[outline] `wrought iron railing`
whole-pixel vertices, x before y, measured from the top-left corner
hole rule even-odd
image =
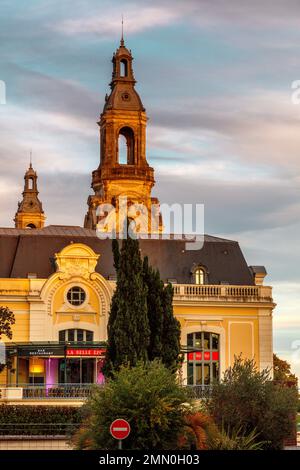
[[[29,400],[74,399],[83,400],[88,398],[91,394],[93,389],[99,387],[103,387],[103,385],[97,384],[77,384],[71,383],[63,384],[59,384],[42,385],[22,384],[17,387],[5,387],[1,390],[7,390],[22,391],[18,395],[18,399]],[[191,397],[199,399],[203,398],[207,398],[211,395],[212,387],[211,385],[182,385],[187,388]],[[13,400],[12,395],[9,400]]]
[[[41,436],[45,437],[50,436],[66,436],[72,434],[82,423],[71,422],[67,423],[25,423],[27,422],[19,423],[4,423],[0,422],[0,439],[3,435],[7,440],[11,437],[22,436]]]
[[[211,396],[212,390],[212,386],[210,385],[184,385],[188,390],[190,395],[192,398],[201,399],[208,398]]]
[[[94,384],[83,384],[67,383],[65,384],[29,385],[27,384],[22,386],[23,392],[23,399],[77,399],[81,399],[88,398],[90,395],[93,387],[98,386]]]

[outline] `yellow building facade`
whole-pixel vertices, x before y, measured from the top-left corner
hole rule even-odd
[[[7,359],[12,365],[0,374],[1,401],[10,403],[40,400],[80,400],[87,395],[90,385],[94,383],[102,384],[104,380],[102,372],[111,299],[115,288],[115,279],[110,240],[97,237],[96,229],[99,222],[98,205],[109,202],[118,210],[118,198],[125,195],[131,203],[150,205],[159,201],[150,195],[154,182],[154,170],[148,165],[146,157],[146,113],[139,96],[134,87],[131,52],[126,49],[123,40],[113,58],[113,76],[110,95],[106,97],[104,109],[99,121],[101,157],[100,166],[92,174],[92,187],[95,194],[88,199],[88,210],[83,227],[44,226],[45,216],[37,196],[37,176],[31,165],[25,176],[23,202],[19,204],[15,220],[15,228],[0,228],[0,306],[8,307],[16,315],[12,341],[4,338]],[[264,285],[265,269],[261,266],[248,266],[237,242],[205,235],[201,249],[188,251],[184,238],[179,240],[173,237],[140,240],[141,254],[149,256],[149,263],[159,269],[164,282],[172,282],[174,289],[174,313],[181,325],[181,341],[184,359],[181,375],[182,384],[205,389],[221,378],[226,368],[233,364],[234,357],[241,354],[245,358],[254,358],[260,370],[272,367],[272,318],[274,306],[271,287]],[[125,137],[127,148],[127,161],[123,164],[119,159],[119,136]],[[158,235],[162,230],[162,221],[159,215]]]
[[[57,393],[60,384],[82,386],[93,383],[103,383],[103,377],[101,373],[107,336],[107,324],[111,299],[116,283],[95,271],[96,264],[101,265],[101,253],[96,253],[84,243],[71,243],[55,255],[56,271],[46,279],[31,278],[23,279],[0,279],[1,306],[6,306],[14,312],[16,320],[11,343],[6,343],[8,353],[12,360],[12,371],[4,370],[0,376],[2,391],[2,401],[35,399],[40,389]],[[186,352],[181,377],[184,384],[204,387],[211,384],[216,377],[221,377],[226,368],[232,364],[235,356],[241,354],[245,358],[254,358],[261,369],[272,366],[272,310],[274,306],[271,287],[260,285],[200,285],[191,284],[174,284],[174,312],[181,324],[181,342]],[[74,336],[62,337],[66,332]]]

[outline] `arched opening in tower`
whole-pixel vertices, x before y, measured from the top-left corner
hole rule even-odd
[[[124,127],[119,131],[118,142],[118,160],[119,164],[123,164],[134,165],[134,133],[132,129],[128,127]]]
[[[28,183],[28,188],[29,190],[33,190],[34,182],[33,183],[33,178],[29,178]]]
[[[120,62],[120,76],[123,77],[127,77],[128,73],[128,65],[127,60],[123,59]]]

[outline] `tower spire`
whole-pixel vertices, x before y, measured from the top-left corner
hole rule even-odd
[[[122,31],[121,35],[120,46],[124,46],[124,22],[123,13],[122,16]]]
[[[126,197],[129,207],[134,204],[141,204],[148,211],[144,211],[139,222],[140,231],[148,233],[151,231],[162,232],[162,222],[160,218],[156,228],[152,229],[152,208],[154,204],[159,213],[159,201],[150,194],[155,183],[154,176],[154,169],[148,165],[146,154],[146,133],[147,115],[140,97],[135,88],[136,81],[134,77],[132,64],[133,58],[131,52],[124,45],[123,16],[121,42],[112,59],[113,69],[110,94],[106,97],[104,107],[98,123],[100,128],[100,166],[92,173],[92,187],[95,193],[88,198],[88,210],[84,224],[85,228],[95,229],[99,222],[104,232],[109,231],[113,227],[113,231],[120,233],[123,229],[122,221],[117,220],[113,221],[108,217],[106,222],[102,220],[107,217],[97,213],[97,208],[104,204],[109,204],[116,208],[114,213],[122,216],[122,198]],[[122,152],[122,141],[126,146],[126,150]]]
[[[32,151],[30,151],[30,163],[29,168],[26,172],[24,178],[25,181],[22,201],[18,203],[18,208],[14,219],[15,223],[15,227],[21,229],[28,228],[32,229],[37,228],[42,228],[44,224],[46,218],[43,211],[42,204],[38,197],[37,179],[38,177],[32,166]]]

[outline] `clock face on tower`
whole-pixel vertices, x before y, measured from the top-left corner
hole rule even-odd
[[[130,94],[126,91],[122,93],[121,97],[123,101],[130,101],[131,97],[130,99]]]

